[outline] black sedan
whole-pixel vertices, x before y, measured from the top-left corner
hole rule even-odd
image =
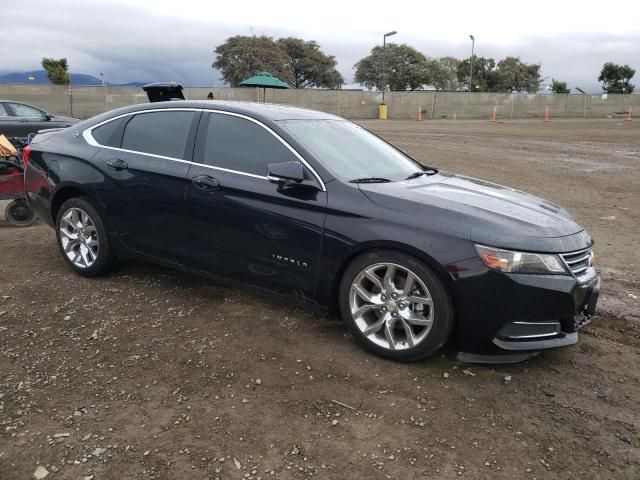
[[[62,258],[79,274],[89,276],[104,273],[119,259],[135,257],[232,280],[324,308],[338,310],[349,329],[370,351],[393,360],[412,361],[431,355],[453,338],[464,361],[521,361],[532,352],[577,343],[577,332],[594,313],[601,280],[592,266],[592,238],[562,207],[524,192],[423,166],[370,132],[346,120],[318,111],[254,103],[181,101],[138,105],[109,112],[78,124],[74,128],[37,135],[27,153],[26,190],[29,203],[39,216],[55,229]]]
[[[7,100],[0,100],[0,133],[8,137],[26,138],[30,133],[36,133],[40,130],[54,128],[61,128],[68,127],[80,121],[73,118],[62,116],[55,116],[43,110],[28,104]]]

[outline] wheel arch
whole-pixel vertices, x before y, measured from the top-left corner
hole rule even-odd
[[[53,194],[51,202],[50,212],[53,223],[55,225],[59,210],[63,203],[71,198],[85,196],[93,199],[90,190],[78,184],[66,184],[59,187]],[[95,204],[99,206],[99,202],[94,202]]]
[[[423,251],[409,245],[398,242],[388,241],[371,241],[355,245],[346,257],[341,262],[337,271],[331,291],[332,293],[331,303],[332,309],[338,310],[338,303],[340,283],[345,272],[348,267],[355,258],[366,252],[373,250],[393,250],[410,255],[425,263],[437,276],[441,280],[446,291],[450,298],[452,307],[454,312],[454,320],[456,317],[456,298],[454,284],[450,276],[440,263]]]

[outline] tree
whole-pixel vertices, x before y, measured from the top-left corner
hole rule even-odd
[[[285,53],[287,74],[283,79],[296,88],[314,87],[335,88],[340,88],[344,81],[342,76],[336,68],[337,63],[334,56],[325,54],[316,41],[305,41],[299,38],[289,37],[279,39],[276,43]]]
[[[495,60],[491,58],[480,57],[474,56],[473,61],[473,79],[470,86],[470,72],[471,59],[464,59],[458,64],[457,73],[457,77],[460,84],[469,86],[469,91],[495,91],[490,89],[494,82],[492,77],[492,73],[495,68]]]
[[[368,88],[382,90],[384,82],[393,90],[398,91],[422,89],[424,85],[430,83],[430,72],[428,60],[424,55],[413,48],[405,44],[400,45],[389,43],[384,50],[382,46],[373,47],[369,56],[363,58],[353,66],[356,70],[355,77],[356,82]]]
[[[540,64],[526,64],[517,57],[507,57],[496,64],[494,58],[474,57],[473,66],[473,79],[471,87],[471,91],[502,92],[523,92],[534,93],[538,91],[541,81]],[[458,65],[458,80],[463,84],[469,85],[470,59],[465,59]]]
[[[450,91],[456,91],[460,89],[460,82],[458,81],[457,72],[461,60],[448,56],[437,59],[429,59],[429,66],[431,81],[434,87],[439,90]]]
[[[215,49],[216,59],[212,66],[221,71],[224,81],[235,86],[245,79],[254,75],[261,71],[266,71],[280,78],[286,77],[287,73],[286,65],[287,59],[284,51],[278,47],[272,37],[266,36],[245,36],[238,35],[229,38]]]
[[[635,75],[635,69],[633,69],[628,65],[619,65],[612,62],[608,62],[603,65],[598,81],[603,83],[602,89],[608,93],[632,93],[635,87],[630,82],[631,78]]]
[[[540,68],[540,64],[527,64],[521,61],[519,57],[508,57],[498,62],[495,74],[496,82],[494,91],[503,92],[520,92],[535,93],[538,91],[541,81]]]
[[[57,60],[53,58],[43,58],[41,64],[46,72],[49,79],[53,84],[60,85],[68,85],[70,82],[69,74],[67,73],[68,67],[67,58],[62,58]]]
[[[570,89],[567,87],[567,83],[563,81],[560,81],[553,79],[550,85],[549,86],[550,90],[554,93],[566,94],[570,93]]]
[[[212,67],[221,70],[224,81],[235,86],[245,79],[263,71],[267,71],[297,88],[312,87],[339,88],[343,82],[343,78],[337,70],[335,57],[324,53],[316,41],[305,41],[299,38],[289,37],[276,40],[268,36],[243,36],[239,35],[229,38],[215,49],[216,58]]]

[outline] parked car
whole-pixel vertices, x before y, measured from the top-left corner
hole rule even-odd
[[[230,279],[328,309],[337,309],[354,336],[373,353],[395,360],[412,361],[433,354],[453,336],[462,360],[503,362],[523,360],[533,351],[576,344],[579,330],[594,313],[601,281],[592,264],[592,238],[564,209],[548,201],[514,189],[420,165],[404,153],[358,125],[326,113],[290,107],[240,102],[182,101],[138,105],[116,110],[77,124],[71,129],[37,135],[27,150],[26,191],[30,206],[55,230],[61,255],[71,268],[83,276],[103,275],[119,258],[143,258],[166,265]]]
[[[53,115],[39,108],[24,103],[7,100],[0,100],[0,134],[10,137],[26,138],[31,133],[36,133],[40,130],[52,128],[59,128],[68,127],[80,121],[78,119],[62,116]]]

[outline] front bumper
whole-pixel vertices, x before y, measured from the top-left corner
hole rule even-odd
[[[493,339],[493,343],[504,350],[517,351],[531,351],[568,346],[575,344],[579,340],[577,331],[589,323],[595,310],[600,290],[601,279],[597,275],[588,282],[578,285],[574,294],[574,298],[576,306],[572,327],[565,324],[564,328],[560,321],[549,321],[531,322],[515,321],[505,324]]]
[[[458,337],[459,359],[466,361],[494,361],[493,357],[502,357],[506,361],[519,361],[540,350],[574,345],[578,339],[578,330],[588,324],[595,311],[600,291],[600,278],[592,267],[580,278],[567,275],[538,275],[502,273],[487,269],[479,260],[471,259],[456,265],[454,278],[456,289],[456,303],[458,322]]]

